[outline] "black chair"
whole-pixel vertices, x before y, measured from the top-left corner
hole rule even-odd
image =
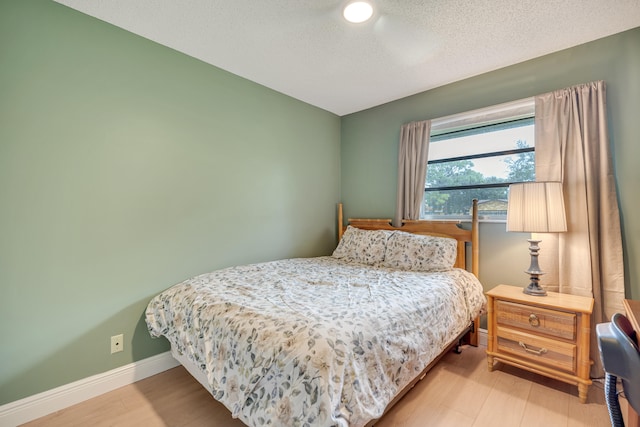
[[[640,354],[638,348],[638,340],[635,332],[629,321],[624,315],[617,313],[612,318],[610,323],[604,323],[596,325],[596,333],[600,355],[605,373],[605,395],[612,426],[616,427],[624,425],[618,399],[617,378],[621,379],[623,391],[628,403],[636,412],[640,414]]]

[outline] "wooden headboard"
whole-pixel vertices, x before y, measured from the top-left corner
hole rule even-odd
[[[478,211],[477,198],[472,201],[472,211],[471,230],[461,228],[462,221],[442,221],[420,220],[403,220],[401,227],[393,227],[391,219],[349,219],[346,225],[344,224],[342,203],[338,205],[338,236],[340,240],[348,225],[358,228],[369,230],[397,230],[416,234],[440,236],[453,238],[458,241],[457,256],[455,267],[467,269],[467,242],[471,245],[470,251],[471,259],[471,271],[477,278],[479,273],[479,250]]]

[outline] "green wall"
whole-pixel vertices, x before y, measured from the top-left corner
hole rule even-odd
[[[169,349],[164,340],[151,340],[142,318],[147,301],[158,292],[188,277],[228,265],[298,256],[329,254],[335,244],[335,206],[339,199],[340,118],[55,3],[46,0],[0,1],[0,340],[0,405],[136,361]],[[125,352],[110,355],[110,336],[125,333]]]
[[[581,83],[598,80],[606,80],[609,121],[621,210],[625,258],[626,289],[627,297],[640,298],[640,216],[640,200],[637,196],[637,188],[640,183],[640,169],[637,162],[640,157],[640,49],[640,27],[626,32],[431,90],[393,102],[343,117],[342,126],[341,166],[342,170],[342,200],[345,205],[345,217],[393,217],[396,197],[397,152],[400,127],[405,122],[435,118],[532,96]],[[522,272],[529,264],[526,235],[518,233],[506,233],[504,224],[482,223],[480,231],[480,278],[487,290],[500,283],[526,284],[526,276]],[[544,240],[540,246],[544,251]]]
[[[405,98],[341,118],[290,98],[47,0],[4,0],[0,2],[0,282],[0,405],[166,351],[166,342],[149,338],[142,316],[150,296],[188,277],[228,265],[294,256],[329,254],[335,244],[335,204],[341,196],[347,217],[392,217],[395,201],[397,144],[400,126],[405,122],[437,117],[509,101],[600,78],[607,82],[611,140],[614,150],[623,224],[627,296],[640,299],[640,218],[633,214],[640,209],[633,187],[639,184],[640,128],[640,28]],[[487,290],[499,283],[524,283],[528,259],[526,235],[504,232],[504,224],[481,224],[481,278]],[[109,336],[125,333],[125,352],[109,355]]]

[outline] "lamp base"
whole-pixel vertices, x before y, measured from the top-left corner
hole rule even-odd
[[[528,239],[531,262],[528,270],[524,272],[530,275],[530,283],[527,287],[523,289],[523,293],[535,296],[546,296],[547,292],[539,284],[540,276],[545,273],[540,268],[538,262],[539,246],[540,240]]]
[[[546,290],[541,287],[540,286],[537,282],[538,278],[537,278],[536,282],[534,282],[532,277],[532,281],[527,287],[523,289],[523,293],[530,295],[537,296],[546,296],[547,294]]]

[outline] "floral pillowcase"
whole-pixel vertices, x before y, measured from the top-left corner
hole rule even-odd
[[[382,263],[385,257],[386,246],[388,238],[394,233],[393,231],[379,230],[364,230],[348,226],[332,256],[335,258],[342,259],[349,262],[354,262],[362,264],[373,265]]]
[[[332,256],[346,261],[369,265],[375,265],[402,270],[419,271],[444,271],[452,269],[457,257],[457,241],[451,238],[413,234],[399,231],[377,230],[364,230],[348,226]]]
[[[403,270],[420,271],[444,271],[452,269],[457,257],[457,241],[451,238],[414,234],[403,232],[395,232],[388,240],[384,259],[382,266]]]

